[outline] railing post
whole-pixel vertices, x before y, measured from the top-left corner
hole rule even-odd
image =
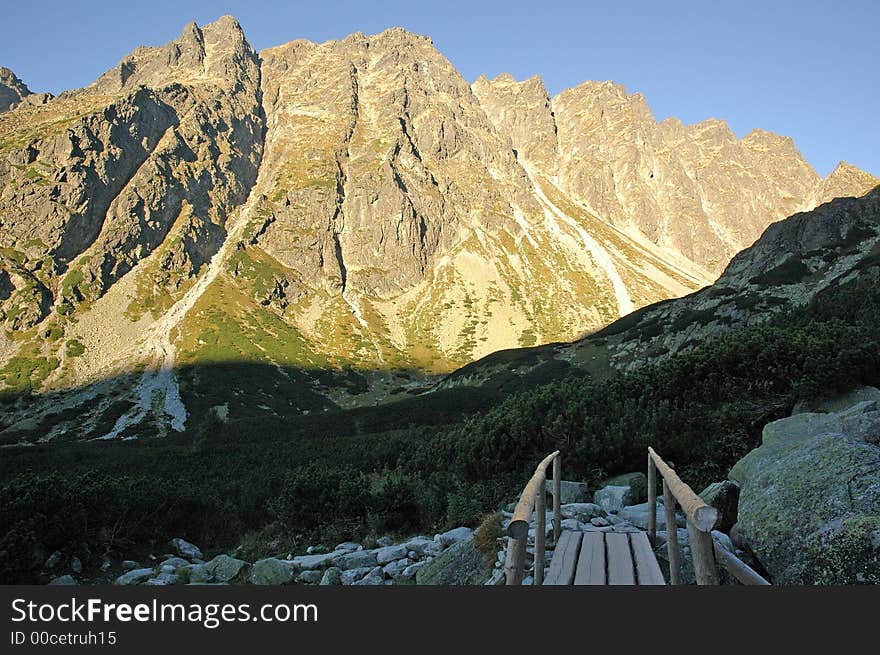
[[[719,585],[719,580],[717,568],[714,557],[713,541],[710,533],[701,530],[688,519],[687,526],[689,537],[689,541],[695,572],[697,585]]]
[[[647,456],[648,460],[647,482],[648,520],[648,536],[652,546],[656,545],[656,466],[650,451]]]
[[[675,499],[664,478],[662,482],[664,503],[665,520],[667,535],[667,548],[670,576],[670,585],[680,585],[680,554],[677,533],[677,528],[675,516]]]
[[[535,519],[536,527],[534,553],[534,585],[539,586],[543,584],[546,546],[545,544],[546,536],[546,505],[545,501],[546,493],[546,477],[542,479],[537,491],[535,507]]]
[[[505,563],[506,585],[522,585],[524,571],[527,536],[515,538],[513,536],[508,538],[507,554]]]
[[[553,527],[554,545],[558,544],[561,530],[561,455],[557,455],[553,461]]]

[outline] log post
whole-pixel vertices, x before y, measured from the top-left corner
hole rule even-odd
[[[649,447],[649,454],[652,456],[657,469],[667,483],[671,491],[681,506],[683,511],[699,530],[707,534],[713,530],[719,518],[719,513],[717,509],[706,504],[700,497],[695,494],[691,488],[682,481],[669,465],[668,465]]]
[[[525,560],[527,537],[508,537],[507,555],[505,562],[505,574],[506,580],[505,584],[509,586],[522,584]]]
[[[535,511],[536,514],[535,519],[536,527],[534,553],[534,585],[539,586],[543,584],[546,547],[545,543],[546,537],[546,478],[541,480],[536,496]]]
[[[648,536],[652,546],[656,546],[656,466],[650,451],[648,457],[647,487],[648,517]]]
[[[677,528],[675,516],[675,499],[664,478],[662,483],[663,489],[665,520],[667,535],[667,548],[670,576],[670,585],[680,585],[680,554],[677,533]]]
[[[764,577],[759,574],[716,541],[713,539],[714,553],[717,561],[742,584],[747,585],[767,586],[771,584]]]
[[[553,462],[553,527],[554,545],[558,543],[561,532],[561,455],[557,454]]]
[[[701,530],[688,518],[688,525],[689,541],[694,567],[697,585],[719,585],[719,580],[717,567],[715,562],[713,540],[710,533]]]

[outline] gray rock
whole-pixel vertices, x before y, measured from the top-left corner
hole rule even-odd
[[[380,565],[384,565],[396,560],[400,560],[407,557],[408,549],[406,544],[401,544],[397,545],[391,545],[378,549],[376,555],[377,563]]]
[[[634,497],[631,488],[628,486],[607,486],[600,489],[594,494],[594,502],[602,508],[606,513],[617,513],[625,506],[634,504]]]
[[[408,550],[420,555],[429,554],[434,555],[439,554],[440,550],[439,544],[429,537],[421,536],[410,538],[405,544]]]
[[[254,563],[249,574],[248,580],[251,584],[260,585],[279,585],[288,584],[292,582],[297,572],[297,568],[292,562],[275,558],[265,558]]]
[[[731,469],[730,477],[741,483],[737,528],[737,542],[745,542],[770,575],[773,584],[835,584],[880,583],[880,449],[865,437],[880,428],[880,419],[867,401],[838,413],[818,414],[800,414],[768,424],[765,428],[762,446],[750,452]],[[833,431],[850,428],[854,434]]]
[[[412,559],[404,558],[386,564],[383,568],[383,574],[387,577],[393,579],[397,579],[403,576],[403,571],[413,563]]]
[[[365,577],[371,573],[375,567],[373,566],[366,566],[362,567],[354,568],[342,571],[340,576],[341,584],[346,585],[350,585],[359,580]]]
[[[52,579],[48,584],[52,586],[65,586],[78,585],[77,580],[73,576],[69,575],[63,575]]]
[[[606,513],[600,506],[594,503],[569,503],[561,506],[561,511],[562,517],[568,519],[573,518],[583,522],[589,521],[595,517],[604,517]]]
[[[131,570],[121,575],[115,580],[114,584],[119,585],[131,585],[138,584],[153,576],[154,572],[152,568],[141,568]]]
[[[619,515],[631,524],[645,530],[648,528],[648,523],[651,510],[646,502],[640,504],[623,507]],[[665,511],[663,505],[654,505],[654,513],[656,520],[656,526],[665,526]]]
[[[121,563],[121,567],[123,571],[128,571],[139,568],[141,566],[138,562],[131,560],[125,560]]]
[[[445,548],[457,543],[464,541],[469,540],[473,537],[473,529],[466,527],[457,527],[441,534],[435,536],[435,541]]]
[[[163,566],[167,565],[175,568],[176,569],[182,567],[187,567],[191,566],[190,562],[182,558],[175,556],[166,559],[161,562]]]
[[[377,539],[376,543],[380,548],[387,547],[394,545],[394,540],[388,536],[384,536]]]
[[[336,586],[342,584],[341,576],[342,570],[337,567],[330,567],[324,571],[319,583],[322,586]]]
[[[163,572],[158,576],[148,579],[144,584],[148,586],[167,586],[177,584],[179,581],[179,576],[173,573]]]
[[[190,560],[201,559],[203,558],[203,553],[197,546],[181,538],[173,538],[170,543],[175,553],[182,557]]]
[[[216,582],[230,582],[245,574],[249,565],[247,562],[230,556],[222,553],[202,566],[211,576]]]
[[[798,402],[793,409],[792,414],[811,413],[837,413],[863,402],[880,401],[880,389],[869,386],[861,386],[842,394],[811,399],[805,399]]]
[[[585,527],[584,523],[575,519],[563,519],[561,522],[561,529],[564,530],[579,531],[583,531]]]
[[[719,510],[719,520],[715,527],[725,533],[736,523],[740,489],[735,482],[726,480],[713,483],[706,487],[699,495],[703,501]]]
[[[616,476],[608,479],[600,487],[619,486],[629,486],[631,490],[631,499],[632,504],[641,503],[647,501],[647,478],[645,474],[641,472],[634,472]]]
[[[583,503],[588,503],[592,500],[590,497],[588,485],[582,482],[561,480],[560,485],[560,504]],[[550,504],[546,505],[552,508],[552,484],[548,483],[546,487],[549,495],[551,497]]]
[[[603,517],[595,517],[590,520],[591,524],[596,527],[605,527],[610,525],[609,521]]]
[[[426,559],[423,561],[417,562],[410,565],[405,568],[402,573],[402,577],[406,579],[410,579],[414,578],[418,571],[429,563]]]
[[[344,542],[339,544],[334,548],[334,552],[340,553],[349,553],[357,551],[363,550],[363,546],[361,544],[353,542]]]
[[[298,574],[295,581],[302,584],[318,584],[322,579],[325,572],[318,570],[305,570]]]
[[[324,568],[332,564],[340,555],[338,551],[336,552],[307,555],[294,557],[291,561],[300,569],[305,570],[311,570]]]
[[[73,557],[70,562],[70,568],[74,573],[79,574],[83,571],[83,566],[81,560],[77,557]]]
[[[475,547],[472,539],[457,542],[416,571],[416,583],[420,585],[478,585],[483,583],[491,573],[492,565],[487,562]]]
[[[385,580],[383,576],[379,575],[370,574],[352,583],[351,582],[352,586],[380,586],[385,585]]]
[[[307,554],[311,555],[322,554],[329,552],[328,551],[327,547],[318,545],[311,545],[306,550]]]
[[[370,551],[362,550],[344,554],[335,558],[334,565],[344,570],[348,570],[366,567],[372,568],[378,564],[376,551]]]

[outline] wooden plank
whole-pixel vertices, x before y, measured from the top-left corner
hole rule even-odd
[[[608,585],[635,585],[635,575],[628,533],[614,533],[610,532],[605,534],[606,538],[608,569]]]
[[[583,538],[574,581],[574,585],[606,585],[605,546],[605,533],[599,532],[585,532]]]
[[[644,532],[630,533],[631,546],[639,585],[665,585],[665,581],[655,555],[652,549],[647,535]]]
[[[543,585],[571,585],[574,579],[582,533],[574,531],[563,531],[560,537],[552,558],[548,574]]]

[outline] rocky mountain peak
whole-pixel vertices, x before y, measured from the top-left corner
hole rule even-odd
[[[19,79],[11,69],[4,67],[0,67],[0,113],[7,111],[20,102],[24,98],[32,94],[31,92],[21,79]]]
[[[844,161],[840,161],[833,171],[823,180],[814,193],[813,204],[819,205],[838,197],[856,197],[863,196],[871,190],[880,185],[880,178],[858,168]]]
[[[171,82],[190,83],[198,81],[211,82],[233,78],[245,78],[256,82],[259,78],[256,54],[248,42],[238,21],[230,16],[225,16],[200,28],[195,22],[189,23],[177,39],[163,46],[152,47],[140,46],[121,61],[118,66],[104,74],[89,88],[98,93],[117,93],[140,86],[161,87]]]

